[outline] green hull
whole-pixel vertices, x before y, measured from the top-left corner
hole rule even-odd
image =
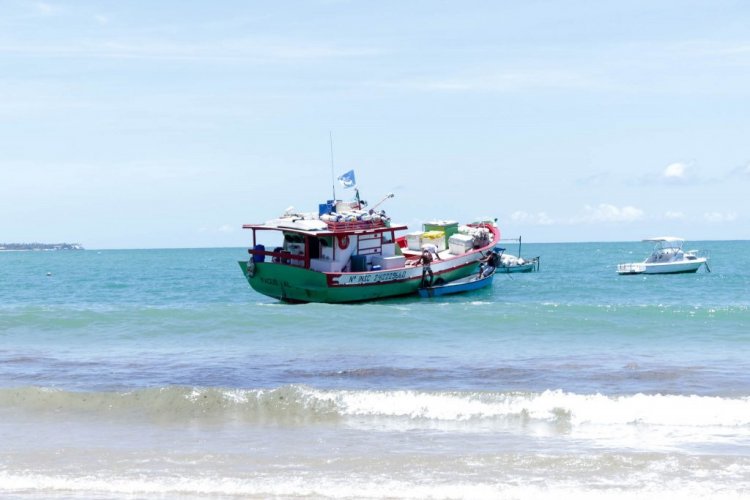
[[[252,277],[247,272],[248,261],[239,261],[239,265],[252,288],[261,294],[287,302],[302,303],[308,302],[333,303],[359,302],[412,294],[416,294],[421,282],[421,274],[403,280],[359,285],[330,285],[327,274],[293,266],[268,262],[256,263]],[[461,267],[440,273],[439,277],[447,281],[463,278],[477,271],[478,267],[475,261]]]

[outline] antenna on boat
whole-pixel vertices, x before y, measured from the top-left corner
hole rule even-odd
[[[333,147],[332,136],[332,135],[331,131],[329,131],[330,148],[331,162],[331,177],[332,183],[333,199],[334,204],[336,200],[335,188],[334,167]]]
[[[392,193],[390,193],[387,195],[380,201],[372,207],[372,210],[374,210],[388,199],[393,198],[395,195]]]

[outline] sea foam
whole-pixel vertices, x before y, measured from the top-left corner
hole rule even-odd
[[[527,421],[566,422],[572,425],[633,425],[750,428],[750,397],[733,398],[712,396],[644,394],[623,395],[581,394],[552,390],[537,393],[524,392],[380,390],[326,390],[297,385],[290,385],[269,389],[230,389],[170,386],[119,392],[79,392],[35,387],[0,389],[0,409],[35,412],[48,410],[130,415],[161,415],[175,418],[208,416],[225,417],[261,417],[265,419],[297,417],[324,418],[368,417],[409,419],[415,421],[443,421],[460,422],[503,419],[523,419]]]

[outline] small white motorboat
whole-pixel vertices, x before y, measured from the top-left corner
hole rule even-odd
[[[706,270],[710,272],[708,265],[708,258],[704,256],[699,256],[697,250],[683,251],[684,239],[673,237],[658,237],[644,240],[655,244],[652,254],[642,262],[619,264],[616,271],[621,275],[642,274],[663,274],[696,273],[701,266],[706,265]]]

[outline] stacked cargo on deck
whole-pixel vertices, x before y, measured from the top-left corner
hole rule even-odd
[[[486,228],[474,227],[464,225],[457,228],[457,232],[450,237],[449,242],[449,251],[456,256],[487,244],[490,237],[490,233]]]
[[[423,224],[423,230],[406,234],[408,249],[418,251],[422,249],[423,245],[430,244],[435,245],[439,252],[447,249],[449,238],[458,232],[458,223],[453,221],[431,221]]]
[[[438,252],[442,251],[446,249],[446,242],[445,233],[441,231],[425,231],[422,235],[422,245],[434,245],[437,249]]]
[[[407,249],[419,252],[425,244],[432,244],[436,246],[439,252],[447,250],[454,255],[459,255],[485,245],[489,242],[490,232],[486,228],[461,225],[454,221],[431,221],[423,224],[423,230],[406,234]]]
[[[449,240],[449,249],[451,254],[458,255],[468,252],[474,248],[474,237],[470,235],[461,233],[458,233],[451,236]]]
[[[424,223],[424,232],[438,232],[442,234],[444,241],[443,248],[445,248],[445,244],[449,241],[450,237],[459,232],[459,227],[458,222],[452,221],[445,221],[441,220],[439,221],[435,221]]]
[[[421,250],[422,242],[422,236],[424,233],[424,231],[415,231],[417,232],[412,232],[405,235],[407,243],[407,249],[417,251]]]

